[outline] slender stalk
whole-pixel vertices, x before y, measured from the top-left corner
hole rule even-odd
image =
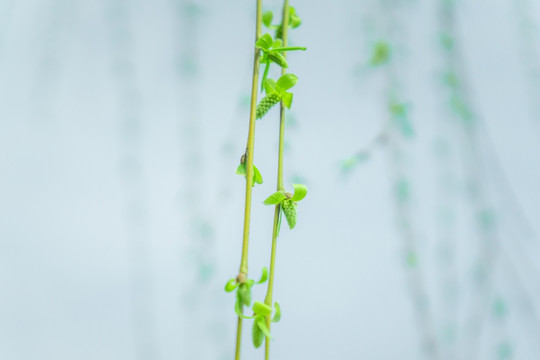
[[[238,283],[243,283],[247,280],[248,266],[248,258],[249,236],[251,208],[253,178],[254,174],[253,169],[253,160],[255,136],[256,109],[257,101],[258,84],[260,61],[260,50],[255,47],[251,96],[249,125],[248,136],[245,154],[246,172],[246,186],[245,207],[242,252],[240,270],[237,279]],[[256,32],[255,41],[257,41],[261,35],[262,13],[262,0],[257,0],[256,5]],[[238,316],[236,345],[235,356],[235,360],[239,360],[240,356],[242,327],[242,318]]]
[[[440,19],[442,32],[451,40],[451,46],[444,47],[445,66],[448,73],[452,74],[456,80],[449,87],[451,97],[459,102],[459,111],[454,113],[457,121],[452,122],[458,135],[462,138],[460,147],[467,177],[466,180],[472,190],[468,195],[473,212],[475,229],[479,242],[479,254],[477,260],[484,275],[478,277],[475,283],[475,295],[467,321],[467,336],[463,354],[470,358],[478,358],[482,344],[480,340],[485,332],[484,328],[488,319],[488,304],[492,301],[495,288],[494,270],[500,260],[501,250],[501,243],[498,232],[496,211],[493,207],[491,198],[486,181],[486,169],[479,140],[481,118],[475,110],[471,97],[459,45],[455,35],[456,17],[456,5],[454,1],[441,1],[440,9],[441,15]],[[482,137],[487,138],[484,130]]]
[[[237,330],[236,343],[235,360],[239,360],[240,358],[241,341],[242,327],[242,320],[244,320],[240,317],[238,317],[237,324]]]
[[[239,276],[247,276],[248,266],[248,251],[251,208],[251,203],[253,180],[253,160],[255,136],[256,109],[257,103],[258,84],[260,61],[260,50],[255,48],[251,95],[249,129],[245,155],[246,167],[246,189],[245,208],[244,221],[243,240],[241,264]],[[262,12],[262,0],[257,0],[256,42],[261,34]]]
[[[275,269],[275,263],[277,240],[279,224],[280,210],[280,204],[275,205],[273,228],[272,236],[271,255],[268,286],[265,302],[265,305],[272,306],[274,277]],[[284,191],[283,172],[284,137],[285,127],[285,107],[282,101],[280,107],[279,145],[278,158],[277,191]],[[287,47],[287,33],[289,22],[289,0],[284,0],[282,24],[282,37],[283,47]],[[265,340],[265,359],[269,360],[270,352],[270,341],[267,337]],[[269,331],[271,327],[271,318],[269,314],[266,319],[266,323]],[[283,76],[286,72],[286,69],[282,68],[281,73]],[[282,55],[286,56],[285,51]]]

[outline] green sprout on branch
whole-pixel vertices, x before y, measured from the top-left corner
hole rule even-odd
[[[306,50],[306,47],[288,47],[288,29],[297,27],[302,23],[293,7],[289,7],[289,0],[284,0],[282,23],[278,26],[272,25],[273,15],[270,11],[262,15],[262,0],[257,0],[257,6],[255,52],[251,93],[249,130],[246,150],[236,171],[238,175],[246,176],[246,199],[241,263],[238,276],[229,280],[225,286],[227,292],[236,291],[235,311],[238,315],[236,337],[235,360],[240,360],[243,319],[254,319],[252,333],[254,347],[259,348],[266,340],[265,359],[269,360],[271,323],[279,321],[282,316],[278,302],[273,303],[273,290],[277,239],[283,211],[291,229],[295,227],[297,214],[297,202],[303,199],[307,193],[307,188],[303,185],[294,185],[294,195],[284,190],[283,179],[283,166],[285,119],[286,109],[292,106],[293,94],[289,90],[299,81],[296,75],[288,73],[287,51]],[[264,267],[262,278],[257,282],[248,278],[248,254],[251,212],[252,185],[263,182],[262,176],[253,163],[253,153],[255,145],[255,120],[263,118],[273,106],[280,103],[277,192],[264,201],[266,205],[275,205],[272,235],[272,244],[269,271]],[[252,308],[254,316],[248,317],[243,314],[244,306],[250,306],[252,301],[251,289],[254,285],[264,283],[268,278],[268,287],[264,303],[256,300]],[[267,77],[272,63],[277,64],[281,71],[281,76],[277,81]],[[263,23],[269,28],[276,31],[275,39],[269,34],[262,35],[261,27]],[[265,95],[257,104],[257,96],[260,85]],[[264,74],[259,78],[261,63],[265,65]],[[271,310],[274,303],[275,311]]]
[[[292,93],[287,91],[297,83],[298,79],[296,75],[288,73],[282,76],[276,81],[272,79],[266,79],[263,85],[266,95],[258,104],[256,110],[256,119],[260,119],[275,105],[281,101],[285,107],[290,108],[292,103],[293,95]]]
[[[283,24],[276,25],[272,25],[273,15],[272,11],[268,11],[263,14],[262,22],[269,29],[276,30],[276,39],[282,39],[283,35]],[[302,22],[300,18],[296,13],[295,7],[289,6],[288,14],[289,12],[288,27],[291,28],[296,28],[300,26]]]
[[[256,282],[252,279],[243,279],[239,277],[235,278],[231,278],[225,285],[225,292],[231,292],[236,290],[236,297],[235,310],[239,316],[243,317],[242,312],[243,306],[250,306],[252,297],[251,294],[251,288],[256,284],[262,284],[267,281],[268,277],[268,269],[265,267],[263,267],[262,274],[260,280]]]
[[[246,170],[245,153],[241,158],[240,163],[236,170],[236,174],[246,177]],[[254,164],[253,166],[253,185],[251,186],[255,186],[255,184],[262,184],[263,180],[262,176],[260,172]]]
[[[268,305],[259,301],[255,301],[252,308],[253,312],[253,316],[244,316],[237,308],[237,314],[241,317],[245,319],[254,319],[252,330],[252,338],[253,344],[255,348],[259,348],[262,344],[264,338],[271,339],[270,331],[266,323],[266,318],[272,314],[272,308]],[[271,322],[278,322],[281,318],[281,310],[278,302],[274,303],[275,312]]]
[[[289,51],[306,50],[306,47],[283,47],[281,38],[274,40],[270,34],[266,33],[257,40],[256,44],[256,48],[260,49],[263,53],[261,59],[261,64],[265,63],[265,68],[262,79],[262,84],[264,85],[266,81],[271,63],[275,63],[282,68],[288,68],[288,64],[282,52]]]
[[[293,229],[295,227],[297,219],[297,202],[302,200],[306,196],[307,192],[307,186],[299,184],[294,184],[294,195],[289,192],[283,191],[278,191],[269,196],[264,202],[265,205],[275,205],[280,204],[280,207],[284,214],[288,223],[290,229]]]

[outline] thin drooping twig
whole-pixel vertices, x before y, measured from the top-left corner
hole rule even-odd
[[[254,46],[254,58],[252,82],[250,109],[249,126],[247,144],[245,153],[246,175],[246,186],[245,205],[242,250],[240,269],[237,278],[237,283],[242,284],[247,281],[248,271],[248,259],[249,237],[251,213],[252,190],[254,179],[253,158],[254,154],[255,134],[256,113],[260,59],[260,50]],[[262,0],[256,0],[256,18],[255,43],[261,37],[262,18]],[[242,318],[238,315],[237,326],[235,359],[239,360],[240,356],[242,325]]]
[[[453,124],[454,131],[461,140],[460,147],[468,188],[468,195],[471,202],[475,228],[479,241],[479,252],[478,259],[480,272],[475,285],[477,295],[468,318],[468,332],[463,355],[468,358],[477,358],[479,351],[480,340],[487,314],[487,306],[493,295],[494,283],[494,271],[500,250],[500,242],[496,214],[493,208],[487,186],[484,161],[482,157],[479,136],[480,117],[475,112],[468,89],[455,33],[455,1],[441,0],[439,9],[441,37],[441,47],[443,51],[445,71],[445,81],[449,91],[448,96],[448,103],[453,111],[455,120]]]
[[[403,99],[404,95],[400,85],[399,71],[396,66],[396,60],[393,53],[385,66],[387,83],[388,129],[388,140],[389,162],[393,173],[392,182],[396,200],[396,218],[403,243],[406,258],[408,287],[411,293],[418,328],[423,350],[428,358],[435,360],[440,358],[440,352],[437,339],[434,320],[431,311],[424,273],[419,260],[418,229],[413,217],[413,207],[412,186],[405,162],[407,159],[404,142],[405,138],[412,136],[413,132],[407,112],[407,106]],[[382,10],[385,19],[386,35],[391,45],[390,48],[396,49],[400,48],[400,36],[404,31],[400,28],[401,24],[395,13],[400,2],[395,0],[383,1]]]
[[[273,299],[273,289],[275,269],[276,250],[279,227],[281,204],[276,204],[274,214],[272,237],[271,254],[268,287],[265,300],[265,304],[271,307]],[[285,127],[285,107],[282,101],[280,105],[279,142],[278,159],[277,184],[277,191],[285,191],[283,179],[283,160],[285,136],[284,137]],[[289,7],[289,0],[284,0],[283,8],[282,27],[282,41],[283,47],[288,47]],[[265,344],[265,359],[269,360],[270,356],[270,339],[266,337]],[[266,318],[266,323],[269,331],[271,327],[271,317],[269,314]],[[286,74],[286,68],[281,68],[281,75]],[[285,52],[282,56],[286,56]]]
[[[437,168],[438,172],[439,202],[437,214],[438,232],[437,236],[438,252],[441,259],[439,288],[442,295],[442,312],[440,329],[443,335],[440,344],[441,355],[447,360],[456,360],[458,355],[457,350],[458,323],[457,323],[459,312],[458,302],[459,294],[459,269],[457,261],[458,248],[456,219],[458,202],[457,191],[457,175],[455,149],[450,133],[448,121],[443,121],[439,126],[438,144],[436,154]]]
[[[513,2],[515,7],[519,29],[519,39],[521,50],[521,55],[524,64],[523,68],[527,77],[529,90],[527,94],[530,100],[532,116],[534,117],[534,124],[540,137],[540,50],[537,45],[539,39],[537,26],[534,22],[534,17],[533,4],[528,0],[514,0]]]

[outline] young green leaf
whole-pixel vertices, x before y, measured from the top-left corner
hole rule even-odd
[[[241,164],[237,167],[236,174],[244,176],[246,175],[246,168],[245,164]]]
[[[391,49],[389,44],[383,41],[378,41],[375,45],[370,63],[373,66],[381,65],[387,62],[390,58],[391,53]]]
[[[254,164],[253,167],[253,186],[255,186],[255,184],[261,184],[263,183],[263,179],[261,174]],[[241,164],[237,167],[236,174],[246,177],[246,164],[244,163],[245,164]]]
[[[284,92],[282,95],[282,102],[284,106],[290,109],[290,108],[292,104],[293,94],[289,92]]]
[[[274,305],[275,309],[275,313],[273,318],[272,321],[276,323],[280,321],[281,317],[281,311],[280,306],[278,302],[275,302]]]
[[[304,51],[308,49],[306,47],[302,47],[296,46],[298,47],[274,47],[270,50],[278,52],[277,51],[281,52],[286,51],[296,51],[300,50]]]
[[[226,283],[225,287],[225,291],[227,292],[231,292],[235,290],[238,286],[236,283],[236,279],[232,278]]]
[[[302,22],[300,18],[296,13],[296,11],[294,7],[289,7],[289,23],[290,27],[295,28],[296,28],[300,26]]]
[[[268,28],[270,29],[273,18],[273,13],[270,11],[268,11],[264,13],[262,17],[263,24]]]
[[[255,322],[263,334],[269,339],[271,339],[271,335],[269,330],[266,324],[265,318],[262,316],[258,316],[255,318]]]
[[[268,59],[269,59],[283,68],[288,68],[288,64],[285,58],[281,53],[273,51],[269,51],[267,54]]]
[[[242,316],[242,306],[240,297],[238,291],[236,293],[235,309],[235,313],[236,312],[238,316]]]
[[[281,39],[278,39],[274,40],[274,41],[272,45],[272,50],[276,51],[276,48],[280,48],[282,45],[282,41]]]
[[[238,316],[245,319],[252,319],[256,317],[254,316],[247,316],[242,313],[240,302],[241,304],[241,302],[238,298],[235,304],[235,311]]]
[[[263,267],[262,272],[261,278],[260,279],[257,283],[257,284],[261,284],[265,282],[268,278],[268,269],[265,267]]]
[[[294,201],[299,201],[303,199],[306,196],[307,192],[307,188],[305,185],[297,184],[293,184],[294,190],[294,194],[291,200]]]
[[[273,43],[273,40],[271,36],[267,33],[262,36],[256,41],[256,47],[261,49],[266,50],[270,49]]]
[[[259,348],[262,344],[264,339],[264,335],[260,329],[255,321],[254,322],[252,328],[252,338],[253,344],[255,348]]]
[[[253,164],[254,176],[254,183],[261,184],[263,183],[263,179],[261,174],[257,168]]]
[[[276,84],[276,90],[281,93],[282,93],[291,88],[297,83],[298,79],[297,75],[292,74],[288,74],[282,75],[278,80]]]
[[[268,94],[272,94],[277,92],[276,89],[276,84],[275,80],[271,79],[272,78],[267,78],[263,83],[264,89],[267,95]]]
[[[263,303],[259,301],[255,301],[255,302],[252,309],[255,314],[265,317],[271,314],[272,310],[272,308],[264,303]]]
[[[278,204],[283,201],[286,197],[284,193],[281,191],[277,191],[268,197],[263,203],[265,205],[273,205]]]
[[[290,6],[289,9],[289,27],[294,28],[296,28],[301,25],[301,21],[300,17],[296,14],[296,10],[294,8]],[[283,34],[283,25],[281,24],[278,26],[273,26],[276,30],[276,38],[282,38]]]

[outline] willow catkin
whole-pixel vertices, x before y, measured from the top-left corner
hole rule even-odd
[[[275,38],[278,39],[282,39],[283,37],[283,26],[280,24],[276,30]]]
[[[266,96],[261,100],[257,106],[256,111],[256,119],[260,119],[275,105],[281,100],[280,96],[276,94],[271,94]]]
[[[244,283],[240,285],[238,289],[238,295],[242,305],[249,306],[251,305],[251,288],[248,284]]]
[[[264,339],[264,335],[260,329],[256,321],[253,322],[252,333],[252,338],[253,344],[255,348],[259,348],[261,346]]]
[[[290,229],[292,229],[295,227],[297,218],[296,204],[293,200],[286,199],[281,202],[281,207],[283,211]]]

